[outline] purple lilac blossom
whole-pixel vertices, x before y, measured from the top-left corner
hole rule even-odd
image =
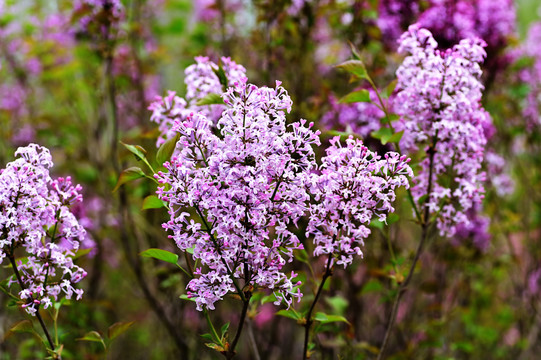
[[[503,48],[507,45],[509,37],[516,33],[516,11],[512,0],[432,0],[427,2],[425,10],[420,0],[382,0],[379,4],[379,17],[377,23],[382,31],[383,40],[388,44],[392,44],[408,26],[416,22],[422,27],[430,30],[441,48],[450,48],[464,38],[477,37],[483,39],[487,44],[487,51],[491,53]]]
[[[456,245],[457,245],[467,240],[471,240],[473,245],[481,251],[486,251],[490,244],[491,236],[489,232],[490,218],[480,215],[480,211],[476,209],[470,209],[467,213],[468,219],[468,223],[461,223],[456,226],[456,232],[454,237],[451,241]]]
[[[380,123],[380,119],[385,116],[384,112],[372,103],[367,102],[347,103],[339,103],[337,99],[331,95],[328,100],[331,108],[323,115],[320,122],[325,128],[341,131],[353,133],[363,138],[367,138],[372,132],[377,130],[381,127]],[[370,89],[370,97],[373,102],[377,104],[377,97],[374,91]]]
[[[401,37],[399,51],[408,55],[397,71],[398,85],[394,111],[401,116],[396,126],[397,130],[405,130],[400,143],[402,147],[411,153],[417,151],[420,146],[428,155],[420,163],[419,175],[415,178],[412,193],[416,201],[427,195],[424,205],[428,207],[430,216],[437,216],[437,226],[442,236],[454,236],[457,224],[469,224],[467,212],[480,204],[483,197],[485,176],[481,169],[486,143],[484,129],[492,119],[480,104],[483,87],[479,80],[482,72],[480,66],[486,54],[483,48],[484,42],[478,39],[465,39],[451,49],[444,51],[437,50],[438,45],[429,31],[413,24]],[[432,187],[430,194],[427,194],[430,182]]]
[[[7,164],[5,169],[0,170],[0,238],[0,263],[7,257],[14,260],[16,248],[23,248],[27,256],[27,262],[18,261],[18,267],[23,285],[19,293],[19,298],[24,301],[23,308],[33,316],[41,305],[47,309],[63,292],[66,299],[71,299],[74,295],[78,301],[83,295],[83,289],[77,289],[73,286],[86,276],[86,271],[73,263],[74,252],[79,248],[79,242],[85,238],[85,230],[79,223],[69,208],[74,204],[82,201],[80,185],[73,186],[69,177],[52,180],[49,174],[49,168],[53,166],[49,150],[36,144],[31,144],[16,150],[17,159]],[[18,282],[14,275],[10,280],[10,284]]]
[[[326,254],[333,257],[331,262],[346,267],[352,263],[353,255],[362,255],[360,247],[364,245],[364,241],[370,234],[369,224],[375,217],[384,222],[388,213],[394,211],[392,203],[395,199],[395,189],[401,186],[409,188],[409,179],[413,176],[411,168],[407,163],[411,160],[395,152],[387,152],[383,158],[367,149],[361,141],[350,136],[343,147],[337,137],[333,138],[320,167],[321,174],[308,174],[310,191],[316,201],[310,206],[310,218],[306,235],[314,234],[314,257]]]
[[[174,123],[190,116],[190,114],[199,112],[211,121],[215,126],[226,107],[220,104],[199,106],[195,104],[210,93],[221,94],[225,91],[215,71],[219,69],[218,65],[211,61],[206,57],[195,57],[196,63],[188,67],[185,71],[185,83],[187,88],[186,99],[181,98],[173,91],[169,91],[165,97],[156,97],[154,102],[147,108],[152,111],[151,121],[158,123],[161,134],[157,142],[157,146],[159,146],[168,139],[174,136],[177,132],[172,129]],[[236,86],[236,84],[241,83],[246,76],[246,71],[244,67],[237,64],[229,58],[223,56],[220,61],[227,80],[228,87]]]
[[[156,193],[168,204],[171,220],[162,226],[172,232],[170,236],[181,250],[193,249],[193,257],[203,265],[195,270],[196,277],[188,283],[188,295],[196,300],[198,310],[214,309],[215,303],[229,293],[261,288],[271,289],[277,297],[276,305],[283,301],[289,305],[294,298],[300,299],[302,295],[296,286],[300,284],[294,281],[296,274],[283,273],[283,267],[293,260],[293,249],[302,249],[302,245],[296,235],[287,228],[295,224],[308,208],[309,195],[306,190],[306,175],[316,167],[312,145],[319,145],[319,131],[314,132],[304,119],[291,125],[287,132],[285,114],[291,110],[292,102],[286,90],[277,82],[275,89],[248,84],[244,77],[222,95],[226,105],[217,123],[220,135],[213,134],[213,123],[204,113],[192,111],[183,117],[173,117],[171,130],[180,134],[176,154],[164,165],[167,171],[158,173],[156,177],[163,186]]]

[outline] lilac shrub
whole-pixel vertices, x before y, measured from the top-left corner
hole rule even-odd
[[[0,233],[0,263],[7,257],[10,261],[15,273],[9,284],[18,282],[20,287],[19,296],[22,302],[22,306],[29,314],[36,315],[39,307],[48,308],[62,296],[67,299],[74,297],[78,300],[82,298],[83,290],[73,287],[86,276],[85,270],[74,264],[73,259],[81,241],[85,239],[85,231],[70,210],[70,206],[82,200],[80,185],[73,186],[69,177],[53,180],[49,174],[49,170],[53,165],[49,150],[36,144],[31,144],[16,150],[17,159],[7,164],[6,168],[0,171],[0,224],[2,229]],[[27,261],[15,261],[15,254],[18,248],[24,249]]]
[[[272,289],[278,300],[290,304],[293,299],[301,297],[294,274],[283,273],[283,267],[293,259],[293,250],[303,248],[296,235],[287,228],[294,226],[307,209],[309,197],[305,187],[306,174],[316,167],[312,145],[319,145],[318,132],[311,129],[312,125],[303,120],[290,125],[290,131],[286,131],[285,113],[290,111],[292,103],[285,89],[277,81],[276,88],[258,87],[246,83],[245,78],[223,93],[223,98],[227,106],[217,124],[221,135],[214,135],[212,121],[203,114],[194,111],[187,116],[172,119],[172,130],[180,134],[176,155],[164,165],[167,171],[156,174],[158,182],[165,185],[158,189],[159,197],[168,204],[171,220],[162,226],[172,232],[170,236],[182,251],[193,251],[193,258],[203,265],[195,270],[196,277],[188,283],[188,295],[196,300],[198,310],[205,308],[214,309],[214,304],[230,292],[241,296],[258,288]]]
[[[430,216],[437,216],[437,226],[441,235],[450,236],[454,235],[457,223],[469,224],[467,212],[481,203],[483,197],[485,174],[481,170],[486,142],[484,129],[491,120],[489,115],[481,106],[481,98],[483,87],[479,80],[481,75],[480,65],[486,54],[483,48],[484,42],[478,39],[465,39],[451,49],[444,51],[437,50],[438,45],[428,30],[413,25],[401,38],[399,51],[408,54],[403,63],[397,71],[398,83],[395,110],[401,117],[396,129],[403,130],[404,134],[400,143],[403,149],[412,152],[421,147],[428,155],[421,161],[419,174],[414,180],[412,193],[416,202],[421,201],[428,209]]]

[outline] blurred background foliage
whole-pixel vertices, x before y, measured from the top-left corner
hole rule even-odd
[[[153,160],[158,129],[150,120],[149,103],[168,89],[184,95],[183,71],[199,54],[215,60],[224,55],[245,66],[251,83],[270,86],[280,79],[295,101],[289,119],[305,118],[316,123],[326,141],[338,131],[355,131],[334,121],[321,122],[333,110],[331,103],[360,85],[333,67],[351,57],[351,47],[356,48],[381,90],[391,82],[402,57],[396,53],[396,44],[378,28],[381,5],[377,0],[364,1],[166,0],[123,0],[121,4],[101,7],[101,1],[40,1],[0,0],[0,165],[10,162],[17,147],[33,141],[52,149],[55,176],[70,175],[84,187],[85,200],[78,213],[89,233],[88,246],[92,251],[77,261],[90,273],[82,284],[85,290],[84,301],[63,304],[58,328],[64,359],[218,359],[221,355],[206,347],[201,334],[208,332],[207,324],[192,302],[181,300],[188,279],[174,266],[138,255],[147,248],[160,248],[175,252],[175,246],[160,226],[168,218],[164,209],[142,210],[142,199],[155,192],[154,184],[140,179],[113,192],[120,171],[137,163],[135,158],[117,142],[141,145]],[[489,245],[481,250],[466,236],[462,241],[434,238],[428,245],[399,311],[397,327],[388,354],[394,359],[535,359],[541,348],[541,236],[540,129],[528,127],[521,115],[530,88],[518,74],[532,62],[519,54],[503,65],[488,68],[484,106],[490,112],[497,130],[488,147],[505,159],[504,169],[516,186],[504,195],[493,182],[488,184],[484,212],[491,220]],[[403,193],[398,201],[397,222],[382,230],[376,224],[364,250],[364,257],[345,271],[336,271],[318,308],[329,314],[344,316],[349,322],[321,322],[317,327],[315,359],[371,359],[381,343],[396,286],[394,267],[387,247],[387,238],[394,244],[399,272],[405,272],[419,236]],[[303,328],[290,319],[273,314],[280,309],[255,298],[238,351],[238,359],[257,359],[252,343],[257,344],[260,359],[300,358]],[[11,304],[8,297],[0,293],[0,359],[34,359],[46,357],[38,338],[12,330],[13,325],[26,318],[24,312]],[[519,51],[531,24],[539,19],[538,0],[516,1],[517,29],[494,57]],[[307,308],[324,264],[314,262],[315,278],[300,259],[292,265],[306,277],[305,296],[298,309]],[[215,324],[238,323],[239,304],[229,297],[210,314]],[[118,322],[134,324],[109,343],[108,327]],[[106,344],[79,340],[95,330],[106,340]],[[368,135],[364,140],[374,151],[389,149]],[[1,268],[0,279],[9,276],[9,269]]]

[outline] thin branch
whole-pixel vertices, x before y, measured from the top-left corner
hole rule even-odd
[[[325,271],[323,275],[322,280],[319,286],[318,290],[309,310],[306,316],[306,321],[304,325],[305,329],[305,335],[303,351],[303,359],[305,360],[309,357],[307,357],[308,346],[310,331],[311,326],[313,322],[312,317],[312,313],[316,305],[317,301],[318,301],[323,290],[324,285],[326,281],[332,274],[332,268],[331,270],[332,262],[332,253],[329,254]]]
[[[248,309],[251,296],[251,292],[247,292],[244,295],[243,306],[239,323],[235,337],[231,345],[224,354],[227,360],[232,359],[235,355],[235,348],[240,338],[243,327]]]
[[[429,176],[427,190],[427,197],[424,202],[424,215],[422,219],[422,231],[421,238],[416,251],[415,255],[407,276],[405,280],[401,283],[395,298],[382,345],[378,354],[377,360],[383,359],[389,341],[390,335],[394,326],[398,309],[401,299],[407,288],[410,282],[424,245],[428,237],[430,224],[429,219],[430,212],[427,203],[430,197],[432,190],[432,184],[436,140],[434,140],[434,145],[429,150]],[[437,139],[437,133],[435,137]]]

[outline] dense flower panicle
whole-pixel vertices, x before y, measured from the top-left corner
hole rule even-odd
[[[335,97],[331,96],[328,101],[331,107],[321,118],[321,124],[327,128],[342,131],[353,133],[363,138],[367,137],[374,131],[378,130],[381,126],[379,121],[386,115],[382,110],[372,103],[366,102],[348,103],[339,103]],[[369,90],[371,100],[377,104],[377,98],[374,90]]]
[[[225,90],[216,72],[220,67],[211,61],[206,57],[196,57],[196,63],[188,67],[185,71],[185,83],[187,87],[186,99],[177,96],[175,92],[171,91],[164,97],[156,97],[156,100],[147,108],[152,111],[151,121],[158,123],[161,134],[157,142],[157,147],[177,133],[171,128],[175,122],[181,122],[192,114],[199,112],[216,124],[222,113],[226,107],[219,104],[198,106],[197,102],[209,94],[213,93],[218,94],[222,94]],[[246,77],[246,72],[245,68],[226,57],[221,57],[221,65],[227,80],[228,86],[233,86],[237,83],[243,82]]]
[[[383,158],[367,149],[361,141],[348,138],[344,148],[337,137],[332,140],[326,156],[322,158],[321,174],[309,174],[310,193],[316,198],[310,209],[310,219],[306,233],[314,235],[315,250],[313,255],[333,254],[337,264],[347,267],[352,261],[354,255],[363,255],[360,248],[370,233],[369,225],[375,216],[381,221],[385,221],[388,213],[394,211],[392,203],[395,199],[395,190],[401,186],[409,189],[409,179],[414,175],[408,163],[411,160],[395,152],[386,153]]]
[[[34,144],[19,148],[15,154],[18,158],[0,171],[0,264],[5,257],[14,258],[14,250],[22,246],[28,255],[26,263],[19,262],[18,267],[24,287],[19,291],[19,297],[27,302],[22,306],[32,315],[41,304],[46,308],[63,292],[68,300],[75,294],[78,300],[82,295],[83,291],[72,286],[86,276],[86,272],[81,268],[73,264],[72,256],[79,246],[79,242],[85,238],[85,230],[70,211],[69,206],[82,200],[80,185],[73,186],[69,177],[54,180],[50,178],[49,169],[53,165],[49,150]],[[18,282],[15,276],[11,278],[10,283]]]
[[[292,261],[293,250],[303,248],[298,239],[288,228],[306,212],[309,196],[306,191],[304,174],[316,167],[312,145],[319,145],[318,135],[305,120],[290,125],[290,131],[286,131],[285,112],[290,110],[292,104],[287,92],[278,81],[275,88],[259,87],[248,84],[244,78],[222,94],[226,107],[217,123],[220,135],[213,133],[214,123],[202,113],[190,112],[184,117],[171,118],[172,130],[180,134],[176,152],[170,161],[164,164],[166,171],[158,173],[156,177],[163,186],[158,189],[158,196],[168,203],[171,219],[162,226],[172,232],[170,236],[181,250],[193,249],[193,257],[203,265],[195,271],[197,276],[188,283],[188,294],[196,300],[198,310],[205,308],[214,309],[214,304],[228,293],[258,288],[268,288],[274,292],[280,302],[290,304],[293,298],[300,298],[301,294],[296,289],[295,274],[287,275],[281,270],[287,262]]]
[[[480,211],[476,208],[472,208],[467,213],[468,219],[468,223],[462,223],[457,225],[455,237],[451,241],[456,245],[469,239],[476,248],[482,251],[486,251],[490,244],[491,236],[489,232],[490,218],[480,215]]]
[[[378,4],[378,16],[376,23],[382,33],[382,40],[388,45],[394,48],[396,45],[396,41],[407,27],[415,22],[420,12],[419,0],[381,0]]]
[[[429,30],[437,40],[441,48],[449,48],[459,43],[461,39],[476,37],[483,39],[487,44],[488,52],[495,54],[506,46],[510,37],[516,32],[516,12],[513,0],[432,0],[425,2],[417,0],[381,0],[379,4],[379,15],[377,23],[382,31],[382,37],[384,41],[390,44],[399,38],[400,34],[412,24],[418,22],[420,26]]]
[[[419,175],[415,178],[412,192],[416,201],[426,194],[431,183],[431,192],[425,203],[432,215],[438,214],[438,227],[442,235],[452,236],[458,223],[468,223],[467,211],[480,203],[483,197],[485,175],[481,170],[486,142],[485,128],[489,127],[491,120],[489,115],[480,104],[483,87],[479,80],[481,73],[480,65],[485,55],[483,48],[484,43],[480,40],[463,40],[451,49],[444,51],[437,50],[437,44],[428,30],[413,25],[402,37],[399,50],[408,54],[403,63],[397,71],[398,82],[397,87],[398,91],[395,103],[395,111],[402,117],[397,125],[397,130],[405,130],[400,144],[408,151],[416,151],[420,145],[425,148],[428,155],[421,161]]]

